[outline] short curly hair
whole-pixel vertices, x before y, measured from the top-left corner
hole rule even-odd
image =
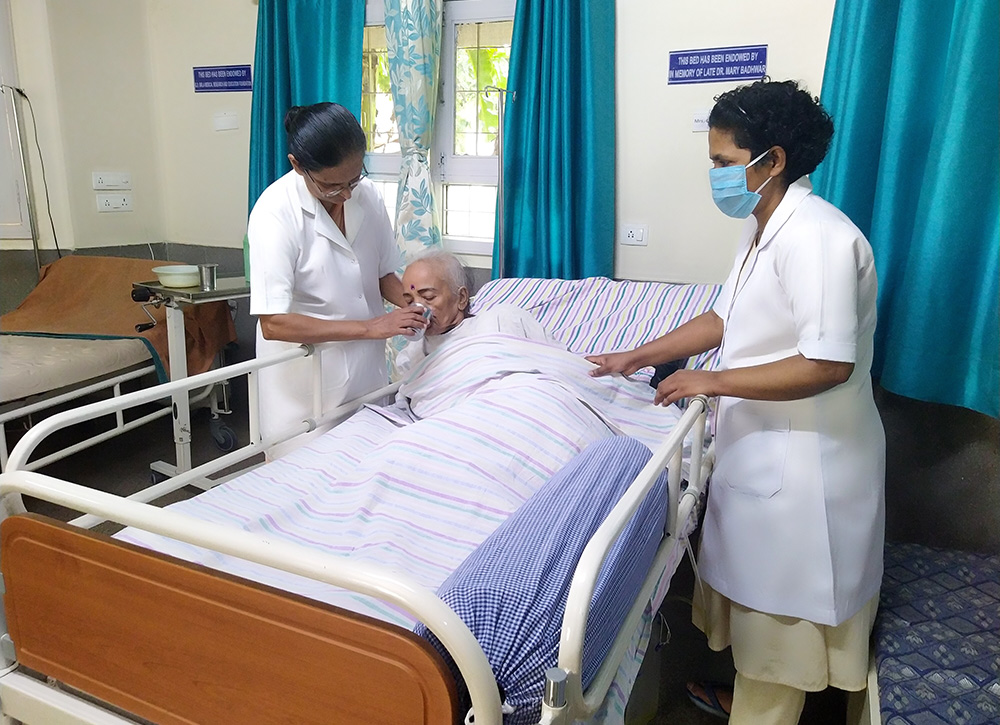
[[[812,172],[826,156],[834,131],[833,121],[820,102],[794,81],[772,81],[765,79],[740,87],[719,95],[709,117],[709,127],[732,133],[735,144],[740,148],[749,149],[753,159],[776,145],[782,147],[786,155],[786,167],[782,175],[786,183],[792,183],[801,177]]]

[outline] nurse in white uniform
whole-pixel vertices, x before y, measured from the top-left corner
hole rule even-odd
[[[720,95],[709,119],[710,183],[717,206],[727,215],[747,219],[732,270],[712,311],[633,351],[594,356],[595,374],[632,373],[641,367],[680,359],[721,346],[721,366],[717,372],[680,370],[659,384],[654,402],[664,404],[695,395],[719,396],[716,424],[717,462],[711,483],[698,562],[703,586],[696,586],[694,619],[717,651],[731,645],[738,675],[733,692],[691,683],[691,700],[720,714],[731,711],[731,723],[797,723],[807,692],[833,687],[864,690],[868,656],[868,639],[878,604],[884,535],[884,433],[873,399],[870,375],[877,286],[871,247],[861,232],[842,212],[812,193],[806,177],[826,155],[834,125],[819,103],[793,82],[761,82]]]
[[[322,360],[322,397],[325,410],[387,384],[384,339],[400,334],[409,335],[425,325],[417,308],[406,308],[397,271],[400,256],[382,198],[364,172],[365,134],[352,113],[336,103],[322,103],[290,109],[284,119],[292,170],[269,186],[261,195],[250,214],[248,229],[250,260],[250,313],[258,317],[256,353],[259,358],[305,343],[316,344]],[[299,359],[261,370],[257,378],[260,404],[260,430],[264,441],[313,416],[312,393],[312,360]],[[305,440],[300,437],[294,443],[270,446],[267,457],[278,458]],[[385,314],[383,299],[401,308]]]

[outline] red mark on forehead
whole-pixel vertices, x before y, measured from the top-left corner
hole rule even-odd
[[[411,290],[415,290],[415,286],[411,284],[410,288]]]

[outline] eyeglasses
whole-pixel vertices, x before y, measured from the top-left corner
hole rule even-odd
[[[363,165],[361,173],[358,177],[346,184],[342,185],[334,185],[322,184],[315,179],[307,169],[305,172],[317,189],[320,195],[324,198],[334,198],[343,194],[349,190],[354,190],[368,174],[367,170]]]

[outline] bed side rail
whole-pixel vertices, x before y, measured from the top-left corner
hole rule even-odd
[[[79,387],[57,395],[8,409],[0,414],[0,471],[7,470],[8,452],[6,436],[6,424],[11,421],[20,419],[96,392],[111,390],[112,397],[121,397],[121,384],[154,373],[156,369],[152,364],[136,369],[106,377],[97,382]],[[114,429],[90,437],[59,452],[34,461],[30,465],[35,468],[48,464],[122,433],[145,424],[151,420],[168,414],[169,410],[165,409],[126,423],[120,414],[116,414],[116,425]]]
[[[324,412],[320,395],[314,396],[314,417],[304,420],[281,433],[262,440],[257,432],[257,391],[252,377],[260,369],[303,357],[310,357],[317,362],[313,367],[313,390],[322,390],[322,369],[314,346],[304,345],[281,353],[228,366],[61,412],[36,424],[22,438],[14,448],[4,467],[4,471],[31,470],[37,467],[39,461],[28,462],[39,444],[54,432],[79,423],[111,414],[121,418],[122,411],[210,386],[221,381],[247,375],[251,377],[248,386],[250,401],[250,440],[249,444],[176,475],[130,496],[132,500],[148,502],[195,482],[204,480],[209,476],[254,456],[272,446],[304,433],[339,422],[353,413],[363,404],[379,400],[395,392],[398,382]],[[110,438],[170,412],[170,407],[144,416],[120,428],[100,435],[101,441]],[[104,520],[94,516],[85,516],[70,522],[75,525],[90,528]]]
[[[404,573],[330,554],[322,553],[297,545],[219,526],[168,510],[133,501],[29,471],[13,471],[0,474],[0,502],[9,514],[11,494],[25,494],[191,544],[374,597],[398,607],[426,624],[450,652],[468,687],[479,725],[501,725],[502,719],[499,694],[491,668],[478,642],[463,621],[432,592]],[[0,660],[0,667],[11,667],[15,662]],[[7,659],[0,648],[0,659]]]
[[[710,472],[713,459],[713,449],[706,450],[707,399],[702,395],[692,399],[681,419],[623,495],[586,546],[574,574],[568,595],[559,647],[558,666],[548,673],[541,723],[566,723],[589,717],[600,707],[628,646],[631,635],[638,625],[655,588],[661,571],[683,534],[682,530],[697,503]],[[643,500],[653,487],[665,467],[668,471],[669,506],[667,526],[650,570],[640,592],[622,626],[612,648],[587,691],[583,693],[581,676],[584,644],[591,603],[599,574],[609,552]],[[692,438],[688,486],[682,496],[680,489],[684,442],[690,433]]]
[[[112,399],[99,401],[61,412],[33,426],[21,439],[10,454],[7,471],[24,470],[30,456],[41,441],[56,431],[100,416],[125,410],[137,406],[160,401],[174,395],[250,373],[265,367],[309,355],[312,350],[308,345],[264,358],[236,364],[140,390]]]

